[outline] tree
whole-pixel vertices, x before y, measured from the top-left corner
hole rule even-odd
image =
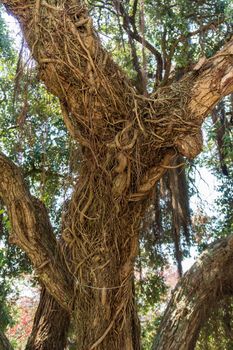
[[[171,57],[167,57],[164,76],[162,82],[163,69],[158,51],[154,49],[157,65],[155,92],[148,95],[145,89],[145,76],[141,75],[143,87],[139,93],[130,80],[101,45],[85,6],[82,1],[61,1],[39,2],[2,0],[8,11],[18,19],[28,45],[37,64],[40,76],[49,90],[59,98],[65,124],[70,134],[82,146],[82,160],[80,172],[72,197],[63,218],[62,241],[57,240],[54,235],[45,206],[30,194],[19,168],[4,155],[0,155],[1,196],[7,208],[12,227],[11,240],[27,253],[42,283],[51,295],[75,320],[75,329],[78,340],[77,349],[140,349],[138,321],[134,302],[133,269],[138,247],[138,238],[141,221],[148,206],[156,183],[173,163],[178,154],[193,159],[202,149],[201,123],[222,97],[233,91],[233,72],[231,62],[233,50],[232,40],[227,43],[224,48],[208,60],[202,60],[179,80],[171,77]],[[130,38],[148,45],[142,36],[132,29],[121,2],[112,2],[122,18]],[[175,47],[184,39],[180,37]]]

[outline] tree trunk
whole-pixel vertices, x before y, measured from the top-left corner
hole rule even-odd
[[[100,186],[94,193],[96,199],[90,206],[88,214],[91,218],[107,204],[105,216],[93,221],[86,220],[83,222],[73,214],[80,205],[80,198],[82,198],[82,187],[76,189],[68,212],[71,222],[67,222],[63,237],[72,255],[71,268],[75,276],[75,326],[77,338],[77,350],[107,349],[118,350],[140,350],[140,332],[138,319],[134,301],[133,280],[133,272],[134,262],[138,247],[139,218],[142,214],[142,205],[133,206],[133,211],[126,207],[120,211],[116,203],[112,200],[111,193],[99,195]],[[72,237],[80,232],[82,236],[74,242]]]
[[[214,244],[200,256],[196,263],[191,268],[181,279],[174,291],[166,310],[159,330],[153,345],[153,350],[193,350],[195,346],[201,327],[208,318],[213,309],[224,296],[233,295],[233,235],[221,240]]]
[[[27,343],[25,350],[64,350],[67,342],[67,339],[70,322],[70,316],[68,312],[60,306],[54,298],[48,293],[44,287],[42,287],[39,304],[34,318],[33,328],[30,336]]]
[[[13,350],[13,348],[10,343],[8,339],[4,333],[0,330],[0,350]]]

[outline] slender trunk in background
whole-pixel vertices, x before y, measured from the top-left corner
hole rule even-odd
[[[56,300],[48,293],[44,287],[42,287],[39,304],[35,315],[34,320],[32,331],[28,340],[25,350],[64,350],[67,342],[67,339],[70,322],[70,316],[68,312],[60,306]]]
[[[10,343],[8,339],[4,333],[0,330],[0,350],[13,350],[13,348]]]

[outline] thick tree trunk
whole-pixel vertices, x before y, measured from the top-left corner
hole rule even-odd
[[[13,350],[13,348],[10,343],[8,339],[4,333],[0,330],[0,350]]]
[[[80,220],[75,221],[75,231],[74,227],[74,213],[81,200],[73,197],[69,213],[71,224],[67,226],[63,236],[72,254],[71,268],[75,271],[75,281],[76,293],[74,318],[77,340],[77,350],[109,349],[116,350],[140,350],[140,329],[134,302],[133,279],[133,272],[134,260],[137,253],[139,221],[142,210],[141,205],[136,206],[137,210],[130,211],[126,206],[122,212],[112,200],[111,193],[107,199],[106,216],[100,220],[80,222]],[[89,214],[92,218],[95,210],[106,205],[102,200],[98,192],[93,191],[96,199],[91,206]],[[76,234],[81,231],[82,235],[78,241],[73,242],[72,236]],[[79,190],[75,195],[80,196]],[[71,228],[73,224],[73,232]]]
[[[201,327],[208,318],[213,309],[224,296],[233,295],[233,235],[221,240],[214,244],[200,256],[196,263],[191,268],[181,279],[174,291],[171,299],[166,310],[159,330],[153,345],[153,350],[193,350],[195,346]]]
[[[41,292],[39,304],[34,318],[33,328],[30,336],[27,343],[25,350],[64,350],[67,342],[67,339],[70,322],[70,314],[58,304],[56,300],[48,293],[44,287],[43,287]]]

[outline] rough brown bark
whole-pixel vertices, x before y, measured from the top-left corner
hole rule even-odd
[[[44,287],[43,287],[41,292],[39,305],[36,312],[34,319],[33,328],[30,336],[27,343],[25,350],[64,350],[67,343],[67,339],[70,322],[70,315],[65,309],[61,307],[53,297],[48,293]]]
[[[0,350],[13,350],[13,348],[10,343],[8,339],[4,333],[0,330]]]
[[[153,350],[193,350],[195,346],[201,327],[208,317],[213,309],[224,296],[232,295],[233,291],[233,235],[221,240],[214,244],[199,257],[197,261],[186,274],[182,278],[173,292],[172,297],[168,305],[162,320],[161,326],[155,339],[153,346]]]
[[[57,281],[65,302],[52,289],[50,264],[39,272],[46,287],[62,305],[67,304],[67,297],[74,302],[74,311],[78,341],[77,349],[88,350],[99,349],[126,350],[139,350],[138,332],[133,332],[137,323],[137,319],[133,301],[132,280],[134,262],[137,252],[139,227],[155,184],[166,171],[174,155],[179,152],[189,158],[196,156],[201,150],[201,139],[200,130],[203,119],[221,97],[233,90],[233,71],[230,59],[233,49],[232,42],[226,46],[222,52],[194,70],[181,81],[160,89],[150,97],[138,96],[126,76],[102,47],[94,30],[83,1],[55,1],[3,0],[7,10],[19,20],[23,32],[33,56],[38,63],[41,78],[45,83],[48,89],[60,98],[65,123],[72,136],[78,140],[82,147],[83,153],[82,169],[69,207],[67,211],[63,238],[65,245],[66,266],[70,272],[64,271],[64,275],[74,276],[75,288],[64,295],[67,286]],[[31,243],[23,246],[31,258],[34,257],[30,248]],[[55,276],[60,276],[59,264],[54,262],[53,266],[58,267]],[[43,278],[45,270],[49,279]]]

